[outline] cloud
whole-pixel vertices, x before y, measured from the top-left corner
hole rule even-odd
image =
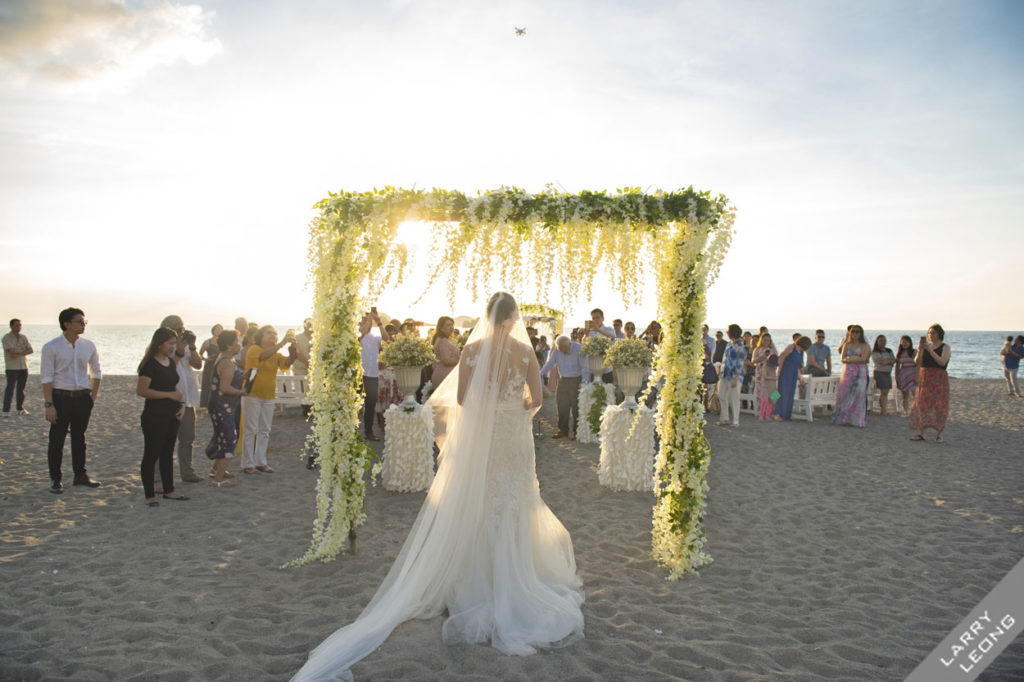
[[[0,0],[0,71],[8,81],[18,83],[37,80],[67,84],[126,82],[139,77],[155,67],[182,61],[195,65],[203,63],[222,51],[222,44],[209,32],[214,13],[205,11],[198,5],[186,5],[164,2],[133,9],[113,0]]]

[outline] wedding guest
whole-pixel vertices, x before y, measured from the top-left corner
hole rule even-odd
[[[574,424],[579,425],[579,411],[578,398],[581,381],[589,381],[590,376],[588,366],[581,354],[582,345],[563,335],[558,337],[546,363],[541,370],[541,374],[557,369],[558,375],[557,385],[555,389],[558,420],[558,430],[551,438],[559,439],[568,437],[575,438],[575,432],[570,432],[570,414]]]
[[[62,464],[64,443],[69,430],[71,434],[72,463],[74,474],[73,484],[93,488],[100,487],[100,482],[90,479],[86,467],[86,445],[85,434],[102,379],[99,357],[94,343],[83,336],[87,322],[81,309],[70,307],[60,311],[58,319],[63,333],[43,346],[41,357],[40,379],[44,397],[45,419],[49,422],[48,463],[51,482],[50,492],[57,494],[62,493]]]
[[[629,339],[633,339],[637,338],[636,333],[636,329],[635,324],[631,321],[626,321],[624,328],[625,334],[625,338]]]
[[[717,364],[722,362],[724,355],[725,348],[727,347],[728,343],[723,337],[723,332],[719,330],[715,332],[715,349],[712,358],[713,363]]]
[[[904,416],[908,416],[910,411],[917,382],[917,367],[915,359],[915,353],[911,337],[907,335],[902,335],[896,355],[897,368],[896,373],[896,381],[897,389],[901,391],[903,396],[903,410]]]
[[[778,357],[779,368],[777,386],[780,396],[774,406],[772,418],[776,421],[783,421],[791,419],[799,377],[800,370],[803,365],[803,353],[813,344],[807,336],[800,336],[780,353]]]
[[[892,369],[896,362],[895,354],[886,346],[887,338],[883,335],[879,335],[875,341],[871,356],[874,368],[873,376],[876,387],[879,391],[880,413],[883,417],[887,415],[887,404],[889,392],[892,388]]]
[[[232,360],[240,347],[239,334],[237,330],[226,330],[218,335],[216,346],[219,352],[217,357],[211,365],[214,369],[209,406],[209,413],[213,429],[213,433],[205,451],[208,458],[212,460],[213,487],[235,487],[236,483],[227,479],[235,477],[227,471],[230,459],[234,456],[238,441],[238,432],[236,424],[236,415],[241,409],[243,373]]]
[[[376,441],[380,439],[373,434],[373,428],[377,394],[379,387],[379,367],[378,358],[383,341],[391,341],[392,337],[383,325],[379,316],[376,312],[370,312],[363,317],[359,324],[359,339],[361,360],[363,376],[363,416],[364,438],[368,441]],[[403,333],[416,334],[415,325],[410,319],[401,325]],[[373,334],[372,329],[375,324],[380,331],[380,335]]]
[[[709,328],[707,324],[703,324],[702,327],[702,334],[701,341],[703,346],[705,358],[703,363],[708,364],[712,363],[715,350],[715,341],[709,334]]]
[[[838,425],[846,424],[862,427],[866,427],[866,403],[868,379],[867,365],[871,356],[871,347],[865,342],[863,328],[859,325],[851,325],[846,338],[841,346],[841,362],[845,365],[838,389],[832,423]]]
[[[608,338],[613,341],[616,339],[615,331],[604,324],[604,313],[600,308],[596,308],[591,311],[591,319],[587,324],[587,330],[588,336],[593,337],[600,335]],[[608,366],[603,373],[601,378],[604,383],[614,383],[613,368]]]
[[[158,506],[154,482],[154,471],[158,461],[164,498],[182,501],[190,498],[174,491],[173,474],[174,445],[183,409],[182,397],[175,357],[179,342],[178,332],[171,328],[162,326],[156,330],[138,368],[137,395],[145,399],[141,420],[144,442],[140,473],[147,505],[153,507]]]
[[[538,342],[537,346],[535,347],[535,351],[539,366],[542,366],[546,363],[550,350],[547,339],[545,335],[541,335]],[[542,384],[546,384],[547,379],[547,375],[541,374]]]
[[[179,379],[177,388],[181,392],[182,409],[180,413],[177,433],[179,474],[182,481],[194,483],[204,480],[195,470],[193,464],[193,457],[196,423],[196,408],[199,402],[199,390],[194,370],[202,367],[202,360],[196,348],[196,337],[194,333],[186,329],[182,318],[177,315],[168,315],[161,323],[160,327],[173,329],[179,337],[175,351],[175,366]]]
[[[213,374],[213,366],[220,354],[217,342],[218,337],[223,330],[223,325],[219,324],[215,324],[211,329],[211,337],[205,340],[200,347],[199,354],[203,361],[203,369],[200,382],[200,397],[199,406],[207,409],[209,405],[210,387]]]
[[[655,320],[653,320],[641,335],[641,338],[646,341],[653,351],[661,342],[661,325]]]
[[[721,412],[718,426],[739,426],[740,388],[740,382],[743,371],[744,362],[747,356],[747,350],[741,339],[742,333],[740,327],[736,324],[731,324],[728,328],[730,343],[724,354],[722,368],[719,378],[718,391]]]
[[[398,387],[396,374],[393,367],[382,367],[378,361],[378,389],[375,410],[376,420],[382,431],[386,430],[386,421],[384,416],[391,404],[399,404],[403,401],[403,397]],[[399,327],[389,322],[384,328],[392,338],[399,334]]]
[[[917,391],[910,416],[910,427],[919,432],[910,439],[924,441],[926,430],[930,428],[937,432],[935,443],[944,443],[942,436],[947,420],[949,408],[949,386],[947,370],[951,354],[949,346],[944,343],[944,331],[940,324],[933,324],[927,331],[927,337],[921,337],[917,350],[916,361],[919,371]]]
[[[285,356],[277,351],[294,341],[294,330],[288,330],[282,340],[278,342],[278,335],[273,326],[267,325],[256,331],[253,344],[246,352],[245,372],[256,369],[255,377],[248,391],[241,399],[244,427],[243,432],[242,463],[243,473],[274,473],[267,460],[267,452],[273,420],[278,370],[288,370],[294,360],[294,355]]]
[[[618,339],[627,338],[623,330],[623,321],[620,319],[615,319],[612,324],[613,330],[614,335],[616,340]]]
[[[752,360],[754,347],[756,347],[757,339],[750,334],[750,332],[744,331],[742,337],[742,342],[745,348],[747,354],[743,363],[743,368],[741,392],[748,393],[754,379],[755,371],[755,367]]]
[[[1009,395],[1018,397],[1022,397],[1017,378],[1021,358],[1024,357],[1024,335],[1018,335],[1006,352],[1003,357],[1003,372],[1007,385]]]
[[[451,339],[454,328],[454,320],[447,316],[443,316],[438,319],[433,336],[431,340],[437,360],[432,366],[431,381],[435,390],[459,363],[460,353],[459,349]]]
[[[295,344],[297,353],[297,357],[291,368],[292,374],[298,376],[306,376],[309,370],[310,356],[312,340],[312,330],[313,322],[311,318],[307,318],[303,320],[303,331],[295,336]]]
[[[805,373],[815,377],[821,377],[830,376],[832,371],[831,354],[831,350],[829,346],[824,343],[825,339],[825,332],[819,328],[815,333],[815,341],[808,350],[806,356],[806,360]]]
[[[754,394],[754,405],[758,406],[759,421],[766,421],[771,418],[773,406],[771,396],[778,388],[779,355],[770,335],[766,332],[760,336],[758,344],[753,353],[753,360],[755,365]]]
[[[18,415],[29,415],[28,411],[24,409],[24,395],[28,374],[28,368],[26,357],[34,352],[33,348],[25,335],[21,334],[22,324],[20,320],[15,318],[10,320],[9,326],[11,331],[2,337],[2,344],[4,352],[6,381],[2,411],[3,417],[9,417],[12,399],[16,397],[15,404]]]
[[[244,369],[244,354],[246,337],[250,327],[246,317],[237,317],[234,322],[234,329],[239,333],[240,347],[235,359],[236,363],[240,369]]]

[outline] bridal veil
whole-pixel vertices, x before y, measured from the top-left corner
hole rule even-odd
[[[449,611],[442,630],[445,643],[489,643],[506,654],[534,654],[536,647],[563,646],[583,636],[582,595],[569,534],[540,497],[535,473],[532,417],[540,402],[540,380],[536,359],[512,296],[499,292],[489,300],[486,313],[473,330],[457,366],[435,390],[428,403],[434,410],[440,448],[436,478],[400,552],[374,597],[355,621],[332,634],[314,650],[293,680],[352,679],[348,667],[380,646],[398,624],[413,618],[431,618]]]

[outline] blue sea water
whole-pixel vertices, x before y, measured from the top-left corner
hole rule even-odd
[[[998,354],[1006,335],[1024,333],[1024,329],[1000,331],[947,331],[946,340],[951,347],[952,355],[949,371],[951,376],[961,378],[1002,378],[1002,368]],[[86,336],[96,343],[103,373],[109,375],[135,375],[138,364],[153,333],[153,327],[137,325],[96,325],[88,325]],[[29,359],[30,374],[38,374],[40,351],[45,343],[59,334],[56,325],[25,325],[23,331],[36,351]],[[871,344],[879,333],[887,336],[887,346],[895,350],[901,334],[909,334],[915,343],[925,330],[879,330],[865,329],[867,340]],[[797,330],[772,328],[771,333],[780,350],[796,330],[813,337],[814,328]],[[846,330],[826,330],[826,343],[833,349],[834,371],[839,365],[836,350]],[[278,325],[277,329],[281,335],[288,329],[301,330],[301,323],[290,325]],[[210,335],[208,327],[200,327],[195,330],[200,342]]]

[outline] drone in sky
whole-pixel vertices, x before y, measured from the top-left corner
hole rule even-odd
[[[515,32],[516,36],[524,36],[526,33],[526,29],[525,27],[519,28],[521,27],[514,27]]]

